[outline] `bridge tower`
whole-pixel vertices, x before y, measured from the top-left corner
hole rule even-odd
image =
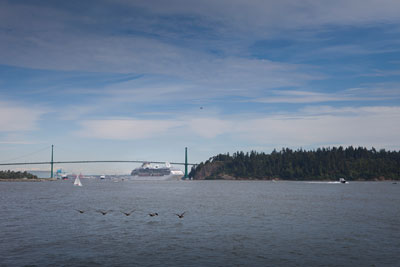
[[[187,151],[187,147],[185,147],[185,172],[184,179],[188,179],[188,166]]]
[[[53,178],[53,163],[54,165],[53,156],[53,151],[54,145],[52,145],[51,158],[51,163],[50,161],[51,165],[51,178]]]

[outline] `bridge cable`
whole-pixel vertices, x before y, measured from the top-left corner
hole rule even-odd
[[[50,148],[51,148],[51,146],[47,146],[44,148],[42,148],[38,150],[24,155],[17,157],[5,160],[0,160],[0,162],[9,162],[19,159],[29,156],[33,155],[46,150]]]

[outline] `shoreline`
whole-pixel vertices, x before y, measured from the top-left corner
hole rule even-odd
[[[57,179],[55,178],[39,178],[33,179],[23,178],[19,178],[11,179],[7,178],[5,179],[0,179],[0,182],[38,182],[53,181],[57,181]]]
[[[265,179],[245,178],[238,178],[236,179],[193,179],[193,181],[258,181],[285,182],[338,182],[339,180],[322,179],[320,180],[299,180],[279,179]],[[345,180],[348,182],[400,182],[400,179],[356,179],[354,180]]]
[[[254,181],[275,182],[337,182],[337,180],[296,180],[274,179],[245,179],[241,178],[243,179],[194,179],[190,181]],[[13,179],[8,178],[4,179],[0,179],[0,182],[48,182],[61,181],[60,179],[54,178],[41,178],[31,179],[23,178],[19,178]],[[377,180],[366,180],[359,179],[355,180],[351,180],[347,182],[400,182],[400,180],[395,180],[391,179],[383,180],[375,179]]]

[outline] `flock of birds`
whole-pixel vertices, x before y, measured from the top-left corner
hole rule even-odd
[[[114,210],[94,210],[97,212],[103,215],[105,215],[113,211]],[[132,210],[127,212],[125,211],[119,211],[123,214],[127,216],[130,216],[133,212],[134,214],[135,210]],[[184,216],[186,212],[186,211],[182,213],[173,213],[180,219],[182,219]],[[151,212],[153,213],[148,213],[148,216],[153,217],[160,215],[156,212]],[[84,210],[76,209],[75,210],[82,214],[86,212]]]

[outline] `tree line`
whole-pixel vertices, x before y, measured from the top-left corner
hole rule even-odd
[[[30,179],[36,179],[39,178],[35,175],[29,173],[25,171],[24,172],[16,171],[18,172],[7,170],[9,171],[0,171],[0,179],[21,179],[25,178]]]
[[[296,180],[336,180],[343,177],[349,180],[398,180],[400,177],[400,151],[389,151],[382,149],[378,151],[374,148],[370,149],[363,147],[359,147],[355,148],[351,146],[345,148],[341,147],[323,148],[307,151],[302,149],[294,150],[287,148],[283,148],[279,151],[274,150],[269,154],[253,151],[245,153],[242,150],[232,154],[219,154],[200,164],[191,170],[189,176],[195,179],[224,179],[229,176],[232,179],[273,179]]]

